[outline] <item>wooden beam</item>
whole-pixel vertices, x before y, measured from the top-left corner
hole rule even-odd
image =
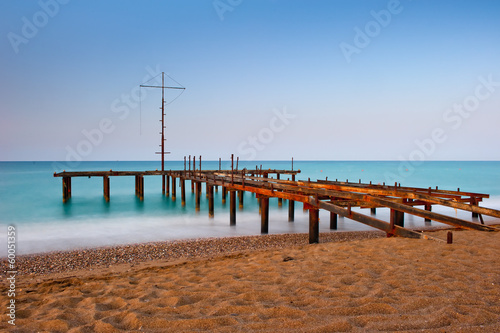
[[[431,212],[402,204],[398,203],[388,200],[371,196],[365,195],[365,200],[370,202],[374,202],[382,205],[399,211],[404,212],[417,216],[430,219],[439,222],[467,229],[475,230],[490,231],[500,231],[500,229],[467,221],[452,217],[436,213]]]

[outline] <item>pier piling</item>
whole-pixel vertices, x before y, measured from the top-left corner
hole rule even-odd
[[[224,204],[226,203],[227,189],[225,186],[222,186],[222,203]]]
[[[295,202],[293,200],[289,200],[289,204],[288,219],[289,222],[293,222],[294,220]]]
[[[170,176],[168,174],[164,177],[166,177],[166,186],[165,195],[168,197],[170,194]]]
[[[426,204],[425,206],[425,210],[431,212],[432,210],[432,206],[430,204]],[[425,222],[431,222],[431,219],[427,218],[425,218]]]
[[[185,187],[185,179],[181,177],[179,180],[181,188],[181,205],[184,206],[185,206],[186,202]]]
[[[136,187],[136,196],[142,201],[144,198],[144,179],[143,175],[136,175],[136,183],[135,181]]]
[[[471,197],[470,202],[471,205],[478,205],[478,203],[475,197]],[[475,212],[472,212],[472,218],[478,218],[479,216],[479,214]]]
[[[278,198],[278,206],[281,207],[282,207],[283,201],[283,199],[282,198]],[[280,180],[280,173],[277,173],[276,179],[279,180]]]
[[[244,196],[244,191],[238,191],[239,207],[240,210],[242,210],[244,206],[244,201],[243,203],[244,199],[243,200]]]
[[[214,218],[214,189],[213,185],[209,185],[207,182],[207,188],[209,203],[208,201],[209,211],[209,218]]]
[[[195,209],[198,213],[200,210],[200,201],[201,187],[201,183],[197,181],[195,184],[196,185],[195,196]]]
[[[67,202],[71,197],[71,177],[63,177],[62,188],[63,186],[63,202]]]
[[[391,226],[394,225],[402,227],[404,227],[404,212],[396,211],[398,210],[391,209],[390,212],[390,220]]]
[[[311,244],[315,243],[319,243],[319,209],[309,209],[309,243]]]
[[[332,212],[330,212],[330,228],[331,230],[335,230],[337,229],[337,225],[338,215],[336,213]]]
[[[232,226],[236,225],[236,191],[232,190],[230,192],[229,190],[230,204],[230,225]]]
[[[103,191],[104,197],[107,203],[110,199],[110,181],[109,176],[103,176]]]
[[[260,198],[261,204],[261,233],[264,234],[268,234],[269,230],[269,197],[262,197]]]
[[[172,176],[171,179],[172,177],[171,181],[172,185],[172,200],[175,201],[176,199],[176,177]]]

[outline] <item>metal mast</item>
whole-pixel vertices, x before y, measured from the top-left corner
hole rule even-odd
[[[147,88],[162,88],[162,101],[161,110],[162,114],[161,119],[161,127],[162,125],[161,134],[161,152],[156,152],[156,154],[161,154],[161,172],[165,171],[164,166],[164,160],[165,154],[169,154],[171,152],[165,152],[165,128],[166,128],[164,123],[165,111],[164,89],[179,89],[183,90],[186,88],[182,87],[164,86],[164,77],[165,73],[162,71],[162,85],[158,86],[140,85],[140,87]],[[162,193],[164,194],[166,191],[166,176],[164,173],[162,176]]]

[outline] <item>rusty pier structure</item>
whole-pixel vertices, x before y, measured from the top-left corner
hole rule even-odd
[[[236,226],[236,197],[238,197],[239,207],[243,207],[244,192],[252,192],[259,201],[259,210],[261,221],[261,234],[267,234],[269,229],[269,198],[277,198],[280,206],[288,201],[288,221],[294,222],[295,202],[303,203],[303,210],[309,210],[309,243],[319,243],[319,212],[322,208],[330,213],[330,229],[337,230],[337,218],[341,216],[364,224],[383,231],[389,236],[397,236],[428,239],[433,238],[421,233],[404,227],[405,214],[422,218],[427,222],[435,221],[459,228],[486,231],[500,231],[500,228],[484,224],[483,215],[500,218],[500,211],[479,206],[480,201],[490,196],[486,194],[430,188],[404,187],[397,183],[393,185],[367,183],[333,180],[295,180],[300,170],[290,170],[264,169],[260,168],[239,170],[234,167],[234,159],[232,155],[231,170],[222,170],[220,158],[218,170],[201,170],[201,155],[199,169],[195,168],[195,159],[187,165],[184,158],[184,170],[125,171],[79,171],[54,173],[54,177],[62,177],[63,202],[67,202],[71,197],[71,178],[76,177],[103,177],[103,193],[106,201],[110,201],[110,178],[118,176],[135,176],[135,194],[140,200],[144,200],[144,176],[162,176],[164,185],[162,187],[164,195],[171,196],[172,200],[177,200],[177,191],[179,187],[182,205],[186,205],[186,183],[190,182],[191,191],[195,194],[195,209],[199,212],[203,184],[208,202],[208,217],[214,218],[214,197],[220,187],[223,204],[229,198],[229,225]],[[471,220],[466,220],[432,211],[432,207],[436,205],[471,212]],[[375,212],[379,208],[390,208],[390,221],[378,219]],[[357,207],[369,210],[368,215],[352,210]]]

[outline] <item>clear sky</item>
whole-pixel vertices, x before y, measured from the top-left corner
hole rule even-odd
[[[180,90],[167,90],[166,95],[166,131],[168,159],[179,160],[190,154],[203,155],[204,159],[228,158],[232,152],[242,159],[271,160],[294,158],[298,160],[500,160],[500,1],[393,1],[220,0],[138,1],[41,0],[37,1],[2,0],[0,4],[0,160],[156,160],[159,147],[161,89],[138,89],[138,86],[162,71],[168,74],[166,85],[183,85],[187,89],[178,97]],[[162,83],[153,78],[148,84]]]

